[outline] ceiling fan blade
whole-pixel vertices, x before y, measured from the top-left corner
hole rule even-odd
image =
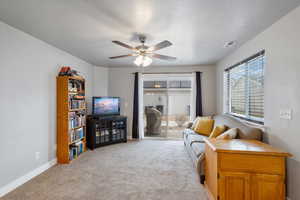
[[[156,51],[161,49],[164,48],[171,46],[173,44],[169,41],[165,40],[166,41],[163,41],[147,49],[147,51]]]
[[[121,46],[132,50],[136,50],[137,49],[131,46],[126,44],[119,41],[111,41],[114,43]]]
[[[135,56],[135,54],[129,54],[127,55],[123,55],[110,57],[108,58],[112,59],[122,58],[126,57]]]
[[[156,54],[154,53],[150,55],[151,57],[160,59],[164,60],[173,61],[177,59],[176,57],[166,56],[167,55]]]

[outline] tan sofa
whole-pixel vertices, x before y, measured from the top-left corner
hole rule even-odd
[[[202,184],[204,181],[204,172],[203,168],[204,168],[202,160],[203,161],[205,144],[203,140],[207,136],[203,136],[196,133],[192,130],[190,129],[191,123],[188,128],[183,131],[183,135],[184,143],[185,146],[187,151],[191,158],[195,167],[196,167],[198,172],[200,176],[201,182]],[[241,122],[241,121],[232,117],[228,115],[217,115],[212,118],[215,120],[214,126],[223,125],[225,125],[230,128],[238,128],[238,132],[237,139],[252,139],[261,141],[262,139],[262,135],[263,133],[261,129],[252,127],[252,126],[246,124]]]

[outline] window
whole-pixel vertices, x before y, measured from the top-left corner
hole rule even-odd
[[[167,81],[144,81],[144,88],[167,88]]]
[[[262,51],[252,56],[241,62],[225,70],[224,75],[224,92],[226,107],[226,112],[237,117],[243,118],[247,120],[256,122],[263,123],[264,119],[264,68],[265,60],[264,51]]]
[[[165,81],[161,80],[163,81],[144,81],[144,88],[149,89],[158,88],[156,89],[167,88],[191,88],[191,81],[189,80],[177,80]]]
[[[191,81],[187,80],[171,80],[173,81],[169,81],[169,88],[191,88]]]

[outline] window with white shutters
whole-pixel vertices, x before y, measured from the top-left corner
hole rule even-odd
[[[264,119],[264,70],[265,58],[264,51],[262,51],[229,68],[225,70],[224,75],[224,93],[226,109],[226,112],[237,117],[243,118],[247,120],[256,122],[263,123]]]

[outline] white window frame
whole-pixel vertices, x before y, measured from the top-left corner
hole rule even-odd
[[[231,88],[229,85],[230,79],[229,75],[230,75],[229,71],[234,68],[246,63],[246,73],[249,73],[249,67],[247,64],[248,63],[255,59],[262,56],[264,60],[263,65],[263,70],[265,70],[265,50],[263,50],[258,53],[234,65],[226,69],[225,68],[224,75],[224,93],[225,100],[224,104],[226,109],[225,110],[225,114],[228,114],[242,119],[248,121],[260,124],[264,124],[264,117],[262,118],[251,116],[249,114],[249,96],[250,98],[249,91],[250,87],[245,86],[246,88],[245,93],[246,91],[246,102],[245,109],[246,114],[245,115],[239,114],[232,112],[231,111],[232,106],[231,105]],[[248,85],[249,80],[247,77],[245,85]],[[264,79],[265,81],[265,76]]]

